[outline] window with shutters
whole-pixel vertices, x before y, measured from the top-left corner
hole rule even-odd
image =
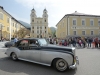
[[[3,20],[3,13],[0,12],[0,19]]]
[[[85,31],[82,31],[82,35],[85,35]]]

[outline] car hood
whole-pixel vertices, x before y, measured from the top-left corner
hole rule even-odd
[[[45,46],[43,46],[43,48],[52,50],[61,51],[65,51],[72,52],[72,50],[76,49],[73,47],[68,47],[56,45],[49,44]]]
[[[7,44],[11,42],[9,42],[4,43]]]
[[[6,42],[5,45],[10,44],[14,44],[14,42]]]

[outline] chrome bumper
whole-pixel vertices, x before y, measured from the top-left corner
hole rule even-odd
[[[76,57],[76,63],[75,61],[74,65],[69,66],[69,69],[73,69],[77,68],[77,63],[79,66],[79,60],[77,56]]]

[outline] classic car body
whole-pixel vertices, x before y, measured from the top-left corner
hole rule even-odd
[[[10,47],[14,45],[15,44],[13,40],[9,41],[5,43],[5,47]]]
[[[48,44],[46,40],[45,39],[33,38],[29,38],[27,39],[23,39],[18,41],[15,45],[16,46],[10,47],[10,48],[6,50],[5,54],[6,54],[11,57],[12,57],[13,60],[17,60],[18,59],[32,62],[40,64],[49,66],[53,66],[59,71],[64,71],[68,68],[70,68],[75,69],[77,66],[78,60],[79,62],[78,58],[75,53],[75,48],[68,47],[62,46],[60,46]]]

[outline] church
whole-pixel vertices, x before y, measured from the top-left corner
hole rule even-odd
[[[31,24],[30,22],[31,26],[31,33],[30,34],[33,39],[33,37],[36,38],[47,38],[48,36],[48,16],[46,8],[45,10],[44,8],[42,17],[37,17],[35,9],[33,8],[31,11],[30,17],[31,21],[30,19]]]

